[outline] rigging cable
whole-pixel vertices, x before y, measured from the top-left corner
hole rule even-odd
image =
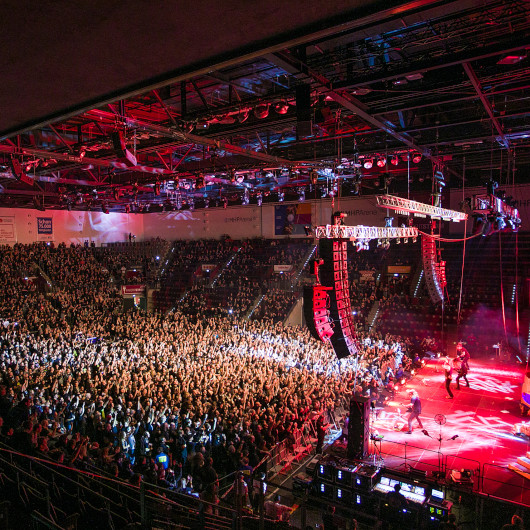
[[[500,276],[500,283],[501,297],[502,313],[504,333],[505,338],[505,342],[507,342],[506,318],[505,311],[504,291],[503,286],[502,256],[501,233],[499,230],[499,254]]]
[[[463,241],[462,262],[459,297],[457,317],[457,335],[458,335],[461,318],[461,310],[463,290],[463,284],[465,261],[466,244],[467,236],[467,219],[464,222],[464,236]],[[462,192],[463,200],[464,202],[465,186],[465,156],[463,162],[463,179]]]

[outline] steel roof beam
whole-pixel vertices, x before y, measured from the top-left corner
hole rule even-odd
[[[505,135],[503,130],[499,122],[495,116],[493,110],[489,101],[482,91],[479,81],[472,67],[468,62],[464,62],[463,65],[464,70],[469,78],[483,106],[491,120],[503,144],[508,151],[510,148],[509,142]]]
[[[510,34],[504,45],[498,43],[487,47],[475,49],[471,51],[458,52],[451,54],[444,54],[440,57],[415,62],[411,61],[406,62],[404,67],[393,70],[384,70],[366,75],[356,78],[354,82],[350,79],[333,84],[333,88],[337,90],[355,87],[362,87],[376,83],[389,81],[416,73],[423,73],[460,65],[466,62],[477,61],[497,56],[503,53],[512,53],[523,50],[528,48],[529,44],[528,32],[521,32],[514,34]],[[476,53],[479,49],[481,53]]]
[[[219,140],[213,139],[187,132],[178,128],[171,129],[166,127],[136,119],[124,116],[119,116],[128,127],[141,129],[150,132],[156,133],[166,137],[178,139],[200,145],[212,147],[258,160],[269,163],[282,164],[288,166],[293,165],[293,161],[244,148]],[[87,113],[92,119],[105,121],[111,119],[116,119],[113,115],[106,112],[95,109]]]
[[[293,75],[300,74],[299,79],[309,82],[313,80],[327,90],[325,94],[344,107],[356,114],[362,119],[377,128],[384,131],[402,143],[439,163],[439,160],[434,157],[429,149],[416,145],[408,135],[397,132],[394,125],[390,122],[381,120],[377,118],[369,113],[366,106],[349,94],[345,92],[340,93],[332,89],[332,83],[323,76],[311,70],[305,65],[303,65],[307,72],[307,76],[299,66],[293,64],[290,57],[288,59],[283,52],[280,57],[277,53],[268,57],[279,67]]]

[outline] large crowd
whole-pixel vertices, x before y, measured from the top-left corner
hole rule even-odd
[[[361,354],[358,359],[338,360],[328,343],[315,342],[305,328],[284,326],[276,314],[246,320],[239,314],[214,313],[199,303],[200,297],[188,297],[195,302],[166,314],[159,312],[121,311],[121,299],[109,271],[90,247],[35,244],[1,248],[2,290],[0,296],[0,440],[25,453],[45,455],[55,460],[86,469],[93,468],[134,483],[144,480],[187,492],[200,492],[209,500],[216,502],[216,477],[256,466],[276,443],[292,438],[295,429],[307,429],[310,418],[331,412],[356,392],[378,400],[393,392],[393,381],[407,373],[413,364],[412,342],[395,336],[359,331]],[[267,292],[266,305],[291,301],[291,297]],[[38,278],[41,270],[49,283],[47,293]]]

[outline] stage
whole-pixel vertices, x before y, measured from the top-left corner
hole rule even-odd
[[[370,446],[371,460],[388,468],[413,469],[426,471],[428,476],[436,476],[438,471],[447,483],[454,484],[456,478],[458,485],[510,500],[530,505],[530,480],[508,469],[509,464],[514,464],[530,450],[530,437],[513,434],[515,425],[530,418],[521,417],[519,405],[525,368],[511,364],[503,364],[496,360],[471,360],[468,377],[470,389],[461,378],[460,390],[456,390],[455,377],[451,386],[455,399],[446,399],[445,378],[441,359],[427,360],[425,366],[398,389],[394,399],[381,408],[371,409],[370,427],[371,439]],[[411,401],[406,392],[414,388],[419,394],[422,404],[421,420],[427,436],[414,420],[412,433],[408,434],[406,405]],[[471,479],[458,476],[463,469],[472,471]]]

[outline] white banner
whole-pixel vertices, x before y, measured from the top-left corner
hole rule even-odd
[[[15,228],[15,216],[2,216],[0,219],[0,242],[12,242],[16,241]]]
[[[274,265],[274,272],[289,272],[293,269],[293,265],[281,264],[279,265]]]

